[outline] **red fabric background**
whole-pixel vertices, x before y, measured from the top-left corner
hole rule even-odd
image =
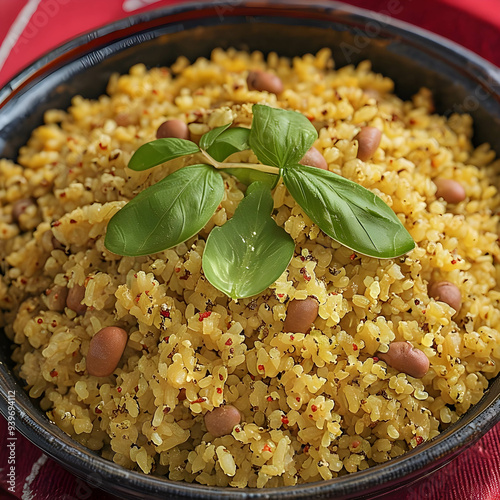
[[[37,10],[22,31],[0,70],[0,87],[20,70],[49,50],[79,34],[128,15],[187,0],[40,0]],[[457,42],[500,66],[500,0],[347,0],[348,3],[383,13],[423,27]],[[402,490],[380,497],[384,500],[500,500],[500,423],[480,441],[450,464],[434,474]],[[16,484],[14,493],[10,494],[7,474],[9,451],[6,421],[0,417],[0,500],[11,498],[27,498],[33,500],[79,500],[96,499],[109,500],[115,498],[73,476],[58,465],[20,435],[16,434]],[[22,9],[30,0],[0,0],[0,44],[10,37],[9,31]],[[229,0],[228,9],[237,0]]]

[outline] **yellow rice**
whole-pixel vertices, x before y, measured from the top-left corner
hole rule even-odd
[[[400,455],[435,436],[477,402],[500,369],[499,252],[498,238],[500,197],[496,185],[500,163],[487,143],[475,149],[471,142],[473,124],[470,115],[436,116],[431,92],[424,88],[407,103],[394,96],[392,80],[372,72],[369,61],[335,70],[329,49],[291,60],[272,55],[215,50],[210,59],[199,59],[191,65],[183,56],[169,69],[134,66],[127,75],[111,77],[106,94],[95,101],[76,96],[67,111],[52,110],[19,153],[18,164],[0,159],[0,241],[4,274],[0,283],[1,325],[16,346],[13,356],[20,376],[51,419],[74,439],[124,467],[188,482],[231,487],[273,487],[328,479],[367,468]],[[296,253],[287,271],[262,295],[236,302],[214,289],[202,275],[201,260],[207,233],[231,217],[244,194],[244,186],[227,177],[225,198],[205,229],[182,245],[148,257],[119,257],[108,252],[103,244],[108,219],[140,191],[185,164],[181,159],[144,173],[127,170],[128,159],[139,146],[155,138],[156,128],[169,117],[187,121],[193,138],[229,122],[249,128],[255,102],[304,112],[320,132],[315,145],[323,154],[331,170],[372,190],[394,209],[417,243],[415,250],[399,259],[381,260],[360,256],[328,238],[309,219],[280,184],[275,191],[275,220],[296,240]],[[104,326],[120,326],[130,334],[125,353],[113,375],[99,379],[86,373],[86,356],[91,338]],[[432,368],[421,380],[399,372],[373,357],[392,342],[405,340],[426,353]],[[314,328],[306,335],[281,331],[289,300],[316,296],[321,306]],[[45,291],[54,286],[85,285],[86,315],[78,316],[68,308],[63,313],[47,310]],[[243,419],[230,435],[214,438],[206,431],[203,415],[224,403],[236,406]],[[286,87],[281,95],[248,90],[246,80],[249,68],[276,72]],[[457,316],[448,304],[428,298],[429,281],[448,280],[460,288],[464,305]],[[356,133],[366,124],[383,130],[382,143],[369,163],[357,159]],[[467,199],[454,206],[436,198],[433,179],[438,176],[458,180],[466,189]],[[11,218],[12,204],[29,196],[38,200],[15,224]],[[234,161],[257,161],[251,153],[236,154]],[[69,251],[51,248],[52,233]],[[180,389],[186,390],[186,400],[178,400]]]

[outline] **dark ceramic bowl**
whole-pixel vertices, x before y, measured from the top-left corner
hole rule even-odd
[[[481,142],[489,142],[500,154],[500,71],[477,56],[446,40],[406,24],[343,4],[313,0],[279,2],[227,0],[214,3],[190,3],[150,12],[117,22],[71,41],[26,69],[0,91],[0,157],[15,158],[18,148],[27,140],[32,129],[41,124],[44,111],[50,108],[66,108],[75,93],[94,98],[105,91],[106,83],[112,72],[125,72],[135,63],[142,62],[150,66],[171,64],[181,54],[191,59],[209,55],[212,49],[218,46],[277,52],[285,57],[314,52],[324,46],[330,47],[338,66],[370,59],[375,70],[395,80],[397,94],[406,99],[423,86],[433,89],[438,112],[448,114],[455,111],[472,113],[476,124],[475,133]],[[231,498],[242,499],[329,498],[344,499],[374,495],[406,485],[438,469],[462,452],[500,420],[500,377],[493,381],[481,401],[457,422],[437,437],[403,456],[364,471],[328,481],[286,488],[259,490],[232,490],[179,483],[126,470],[102,458],[75,442],[49,421],[44,414],[23,390],[23,384],[12,373],[11,348],[5,336],[0,336],[0,410],[6,417],[9,391],[16,391],[16,429],[69,470],[90,484],[127,498]]]

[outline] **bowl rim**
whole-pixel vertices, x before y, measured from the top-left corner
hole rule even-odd
[[[354,492],[366,493],[370,477],[377,473],[379,484],[386,485],[398,475],[415,480],[422,476],[421,470],[430,462],[439,462],[440,466],[445,465],[500,420],[500,378],[491,383],[488,393],[496,387],[496,398],[479,411],[481,402],[476,403],[459,421],[459,426],[452,425],[438,436],[400,457],[365,470],[330,480],[287,487],[243,490],[207,486],[173,481],[121,468],[112,462],[97,455],[74,442],[48,419],[43,412],[30,416],[31,411],[22,397],[15,409],[17,430],[36,445],[63,465],[68,465],[68,449],[56,445],[57,439],[65,443],[70,442],[73,447],[71,458],[72,472],[77,468],[95,473],[101,477],[84,476],[90,484],[107,490],[107,483],[102,481],[102,477],[134,486],[133,492],[144,491],[144,481],[148,484],[152,493],[160,491],[181,497],[193,495],[199,498],[268,498],[275,497],[287,498],[326,497],[336,492],[334,486],[343,486],[339,491],[341,495],[350,495]],[[500,69],[476,54],[447,39],[405,22],[386,17],[374,12],[337,1],[308,0],[243,0],[234,8],[266,9],[278,15],[283,14],[282,8],[335,12],[341,11],[366,22],[371,21],[404,37],[405,41],[418,45],[425,45],[430,52],[435,52],[458,67],[462,65],[467,73],[475,73],[477,81],[490,90],[495,98],[500,102]],[[166,6],[124,18],[78,36],[53,49],[21,71],[0,90],[0,111],[13,96],[28,90],[30,85],[48,71],[69,60],[77,53],[82,53],[84,47],[91,51],[96,49],[109,38],[116,40],[122,36],[128,38],[137,31],[138,25],[150,30],[160,25],[157,21],[168,17],[172,19],[194,11],[201,12],[213,10],[215,6],[228,6],[228,0],[213,0],[209,2],[194,1]],[[9,369],[0,369],[0,413],[8,419],[8,391],[20,389]],[[460,445],[445,442],[451,435],[459,436]],[[412,460],[417,454],[422,458],[417,467]],[[485,420],[478,429],[478,418]]]

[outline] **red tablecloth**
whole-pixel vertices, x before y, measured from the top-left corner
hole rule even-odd
[[[22,68],[59,44],[81,33],[128,15],[186,0],[0,0],[0,87]],[[347,0],[347,2],[416,24],[449,38],[476,52],[500,67],[500,0]],[[478,443],[440,471],[401,491],[384,496],[383,500],[500,500],[500,423]],[[16,472],[15,487],[9,491],[8,460],[10,451],[6,423],[0,416],[0,499],[17,498],[34,500],[97,499],[108,500],[117,498],[98,490],[67,472],[20,435],[16,433]],[[228,12],[236,0],[228,0],[227,6]]]

